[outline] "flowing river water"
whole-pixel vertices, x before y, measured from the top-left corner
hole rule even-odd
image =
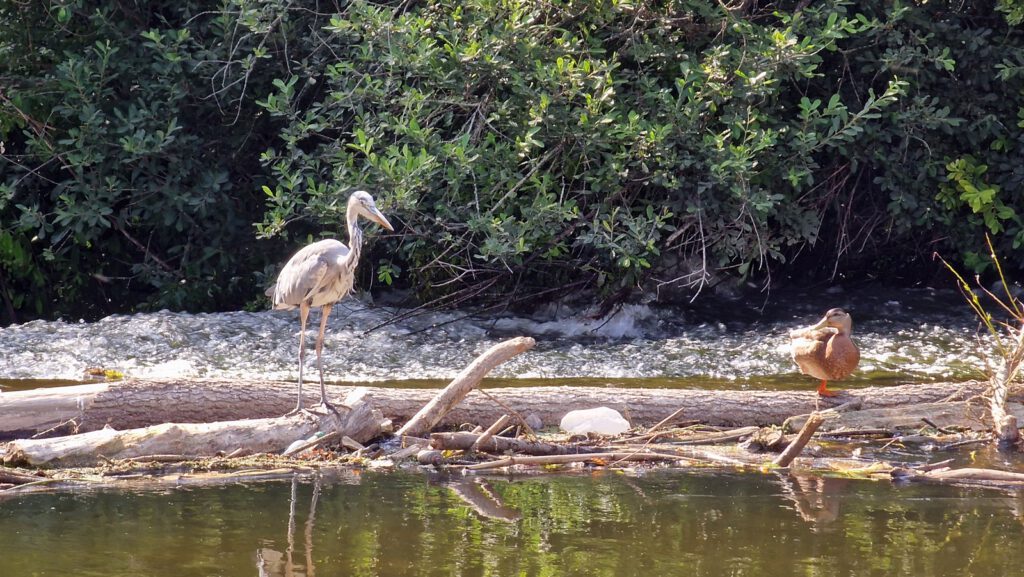
[[[129,576],[344,575],[558,575],[735,575],[739,576],[1012,575],[1024,568],[1024,495],[1015,491],[898,485],[840,478],[761,473],[701,473],[639,468],[628,471],[479,477],[367,470],[298,475],[292,481],[213,487],[186,485],[155,491],[129,492],[105,490],[0,496],[0,575],[7,577],[63,575]],[[394,386],[440,386],[489,345],[514,335],[534,335],[538,346],[495,370],[487,386],[546,384],[777,390],[815,387],[814,380],[797,374],[787,354],[788,330],[815,322],[828,307],[841,306],[851,311],[862,360],[858,373],[835,389],[925,381],[955,382],[984,377],[990,346],[961,296],[921,289],[905,291],[868,290],[819,296],[791,294],[767,302],[735,301],[681,308],[627,305],[610,318],[595,320],[585,311],[553,306],[529,316],[436,312],[418,315],[396,309],[366,306],[352,299],[337,307],[328,328],[324,362],[328,380]],[[99,367],[141,377],[295,378],[298,323],[295,312],[243,312],[200,315],[161,312],[107,318],[97,322],[33,322],[0,329],[0,392],[81,382],[86,368]],[[984,459],[990,466],[1023,470],[1000,454],[964,451],[960,464]],[[949,457],[919,451],[907,457],[924,463]]]

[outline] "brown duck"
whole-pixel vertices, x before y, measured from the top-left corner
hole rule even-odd
[[[843,379],[848,376],[856,369],[860,357],[858,349],[850,337],[852,328],[852,320],[849,314],[840,308],[832,308],[816,325],[791,331],[790,336],[792,343],[792,357],[803,373],[822,380],[817,391],[820,396],[835,396],[836,393],[827,389],[827,381]]]

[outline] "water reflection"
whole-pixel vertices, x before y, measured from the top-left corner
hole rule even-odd
[[[779,480],[783,495],[793,503],[796,512],[803,520],[808,522],[814,531],[825,530],[835,521],[839,518],[841,497],[850,480],[842,478],[825,477],[796,473],[789,475],[780,475]]]
[[[313,536],[316,514],[317,502],[321,492],[321,480],[320,476],[315,476],[312,481],[313,489],[303,535],[304,564],[296,564],[294,557],[295,545],[296,511],[298,499],[299,474],[292,477],[287,530],[287,547],[284,553],[267,546],[258,548],[256,552],[256,566],[259,577],[283,576],[288,577],[315,577],[315,564],[313,560]]]
[[[609,472],[518,478],[430,477],[424,474],[350,473],[258,485],[179,490],[163,493],[28,494],[0,501],[0,550],[4,577],[73,575],[134,576],[350,575],[354,576],[513,575],[536,576],[586,575],[609,576],[693,575],[792,576],[954,575],[962,577],[1016,574],[1024,561],[1021,493],[943,487],[905,486],[832,478],[753,474],[697,474],[654,470],[629,474]]]

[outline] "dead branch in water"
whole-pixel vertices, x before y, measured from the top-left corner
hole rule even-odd
[[[527,337],[517,337],[495,345],[475,360],[465,369],[440,393],[407,422],[398,432],[399,435],[418,435],[430,430],[456,405],[471,391],[476,388],[485,375],[496,366],[533,347],[535,343],[534,339]]]
[[[809,441],[815,432],[821,425],[825,421],[825,417],[818,413],[814,413],[809,416],[800,431],[796,439],[773,461],[773,465],[780,467],[788,467],[792,462],[800,453]]]

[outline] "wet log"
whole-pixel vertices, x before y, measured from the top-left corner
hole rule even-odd
[[[940,429],[959,428],[976,431],[987,431],[993,428],[988,405],[979,398],[973,402],[963,401],[926,403],[843,412],[838,414],[826,414],[826,420],[820,429],[824,431],[879,429],[891,431],[916,430],[927,424]],[[1005,407],[1006,413],[1019,419],[1024,419],[1024,405],[1018,402],[1006,402]],[[805,417],[790,419],[791,427],[800,427],[805,421]]]
[[[343,401],[351,410],[317,416],[306,413],[283,417],[202,423],[169,423],[125,430],[109,428],[57,438],[16,440],[9,443],[3,460],[8,465],[53,466],[91,466],[103,460],[115,460],[167,454],[206,457],[230,453],[243,449],[253,453],[280,453],[298,440],[307,439],[317,434],[337,433],[365,442],[380,435],[383,418],[365,399],[365,390],[357,389]]]
[[[933,414],[918,414],[921,405],[943,401],[950,397],[965,399],[980,395],[987,387],[986,382],[913,384],[848,390],[831,399],[819,398],[813,390],[793,391],[674,389],[637,389],[555,386],[488,389],[488,396],[474,390],[438,422],[438,427],[472,423],[486,427],[506,412],[505,406],[540,420],[544,426],[554,426],[570,410],[605,406],[621,411],[634,426],[653,425],[678,410],[677,419],[730,427],[778,425],[794,414],[809,413],[860,398],[864,410],[847,413],[852,416],[876,409],[893,408],[892,415],[910,415],[916,420]],[[194,423],[276,417],[295,407],[295,386],[292,382],[172,379],[132,379],[122,382],[0,393],[0,439],[30,436],[74,417],[83,433],[109,426],[119,429],[138,428],[167,422]],[[399,389],[368,387],[367,397],[386,417],[398,422],[406,422],[437,394],[437,389]],[[961,404],[948,411],[950,418],[942,425],[951,426],[977,415],[988,415],[987,406],[970,409]],[[331,400],[338,403],[355,387],[330,385],[327,392]],[[1024,407],[1012,402],[1010,409],[1024,417]],[[318,399],[311,392],[307,402],[312,406]],[[861,423],[853,428],[874,428]],[[830,430],[831,420],[822,429]]]
[[[1024,474],[1010,471],[981,468],[974,468],[969,467],[957,469],[943,468],[932,470],[898,468],[893,470],[891,474],[895,480],[922,482],[952,484],[986,484],[1001,485],[1024,486]]]

